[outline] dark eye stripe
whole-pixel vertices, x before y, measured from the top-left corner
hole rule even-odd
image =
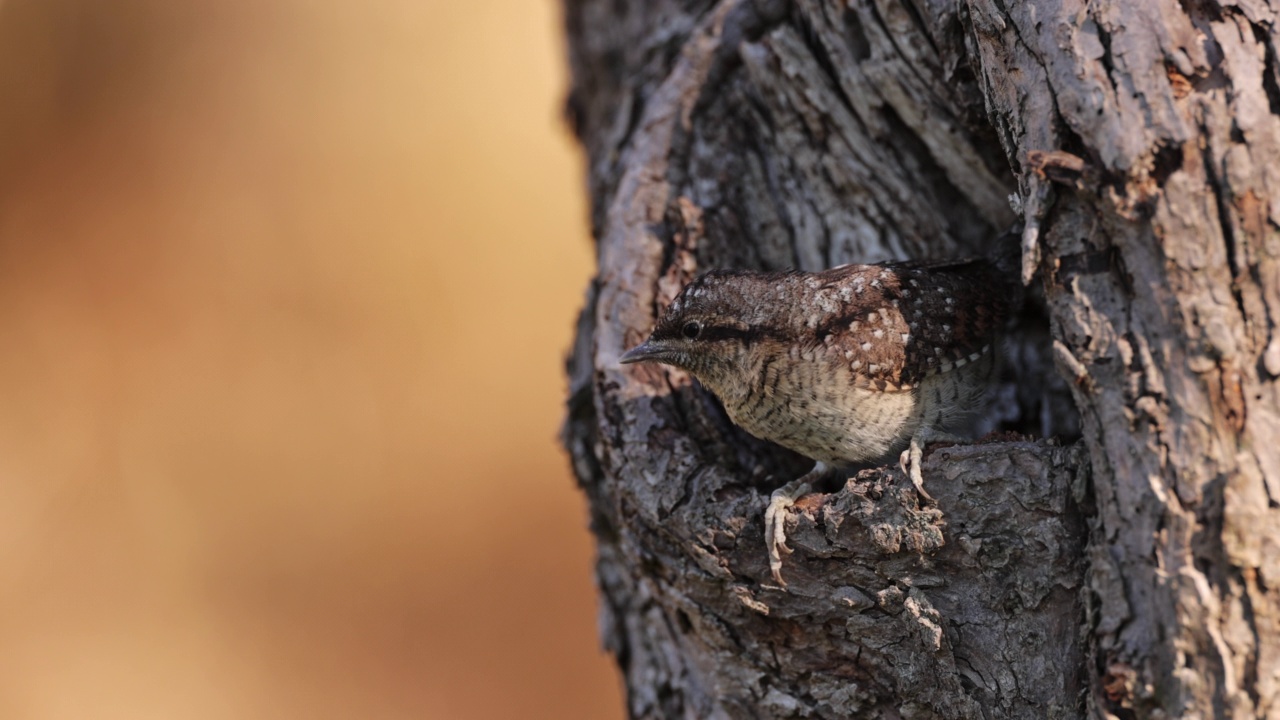
[[[783,330],[760,327],[745,328],[725,325],[710,325],[702,324],[696,339],[699,342],[731,341],[735,340],[750,344],[765,338],[784,340],[791,337]],[[655,332],[654,338],[665,339],[685,339],[684,329],[690,321],[682,322],[667,322]]]

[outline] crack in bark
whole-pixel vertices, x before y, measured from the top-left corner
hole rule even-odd
[[[993,717],[1045,717],[1032,666],[1008,668],[1022,652],[999,644],[997,621],[1033,622],[1045,613],[1093,611],[1089,654],[1054,678],[1061,686],[1089,666],[1095,708],[1111,703],[1099,682],[1120,663],[1132,662],[1133,693],[1117,714],[1269,710],[1280,698],[1268,681],[1280,666],[1260,619],[1278,598],[1261,569],[1280,577],[1268,549],[1280,541],[1267,421],[1277,398],[1272,361],[1258,358],[1280,304],[1269,279],[1275,221],[1278,73],[1274,43],[1242,6],[1207,25],[1199,15],[1212,7],[1157,0],[1145,5],[1067,1],[1030,20],[1028,5],[967,0],[968,16],[907,6],[905,20],[879,7],[848,4],[830,12],[804,12],[806,38],[781,2],[760,34],[738,31],[746,1],[716,3],[678,45],[645,44],[646,80],[614,78],[636,94],[622,130],[626,149],[616,164],[592,157],[602,266],[610,271],[585,332],[598,336],[577,367],[566,435],[602,546],[597,570],[606,602],[608,644],[619,654],[639,718],[670,712],[761,717],[902,712],[920,717],[968,717],[984,701]],[[1094,473],[1083,482],[1075,470],[993,471],[999,482],[965,476],[983,445],[928,459],[929,472],[961,473],[965,492],[984,498],[982,508],[941,499],[949,526],[909,508],[893,476],[857,478],[823,501],[821,511],[794,517],[793,594],[765,588],[757,487],[782,460],[732,434],[698,391],[623,373],[609,366],[627,335],[656,315],[662,298],[651,289],[688,251],[697,263],[819,263],[854,251],[943,256],[958,213],[933,214],[963,165],[926,167],[942,147],[968,147],[985,129],[928,135],[911,112],[945,104],[945,123],[969,112],[938,77],[967,59],[913,60],[903,43],[879,38],[899,19],[924,36],[935,55],[968,50],[1006,157],[1017,160],[1029,149],[1066,149],[1099,170],[1101,185],[1063,188],[1028,221],[1040,224],[1058,355],[1083,421]],[[1083,567],[1050,553],[1084,544],[1071,499],[1094,506],[1088,591],[1064,600]],[[708,219],[696,247],[682,248],[659,210],[686,196]],[[589,105],[580,122],[592,153],[608,147],[601,106]],[[678,443],[637,440],[635,423],[665,424],[682,437]],[[1045,511],[1037,504],[1036,472],[1053,476],[1055,504]],[[1039,585],[1009,563],[1035,563],[1061,574]],[[1017,514],[1021,535],[970,523],[1000,521],[999,512]],[[1096,24],[1101,57],[1087,56],[1081,22]],[[1039,197],[1035,180],[1015,161],[1026,198]],[[1005,450],[1020,458],[1063,457],[1042,448]],[[908,132],[926,147],[880,147]],[[961,22],[967,45],[947,43],[950,22]],[[703,627],[707,644],[669,642]],[[909,578],[917,589],[893,595],[894,578]],[[1161,663],[1175,642],[1187,663]],[[1207,367],[1193,337],[1216,348]],[[1049,520],[1065,522],[1062,538],[1040,527]],[[1224,237],[1216,247],[1203,244],[1216,223]],[[892,551],[915,537],[925,552]],[[939,680],[927,688],[909,679],[923,672]],[[889,61],[871,77],[860,61]],[[1114,102],[1129,83],[1139,101]],[[1166,25],[1159,38],[1140,35],[1153,23]],[[994,584],[967,584],[975,572]],[[1003,686],[1013,697],[983,696]],[[1049,628],[1034,636],[1061,641]],[[915,616],[904,605],[917,592]]]

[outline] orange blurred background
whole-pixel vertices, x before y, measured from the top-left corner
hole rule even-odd
[[[584,505],[554,439],[562,412],[561,360],[592,264],[580,159],[559,116],[567,83],[558,4],[553,0],[0,0],[0,719],[181,718],[611,718],[623,715],[616,673],[598,646]]]

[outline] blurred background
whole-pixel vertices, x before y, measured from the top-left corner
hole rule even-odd
[[[556,440],[564,389],[561,362],[592,263],[580,159],[559,114],[567,83],[558,3],[551,0],[0,0],[0,719],[75,718],[618,718],[623,714],[615,670],[598,646],[585,509]]]

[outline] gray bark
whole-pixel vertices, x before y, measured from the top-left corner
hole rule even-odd
[[[1276,5],[1264,2],[913,0],[565,0],[573,83],[568,114],[587,152],[599,265],[569,362],[571,396],[564,438],[591,508],[605,645],[618,657],[633,718],[1077,718],[1280,718],[1280,230],[1280,70],[1276,50]],[[712,398],[680,372],[616,365],[688,278],[713,267],[816,268],[896,258],[938,259],[979,253],[1014,221],[1023,224],[1027,269],[1040,271],[1006,353],[1006,369],[974,436],[998,429],[1061,440],[989,442],[934,450],[923,468],[937,507],[920,508],[898,469],[871,469],[804,501],[793,519],[786,591],[773,586],[765,560],[761,513],[770,490],[808,469],[801,459],[734,429]]]

